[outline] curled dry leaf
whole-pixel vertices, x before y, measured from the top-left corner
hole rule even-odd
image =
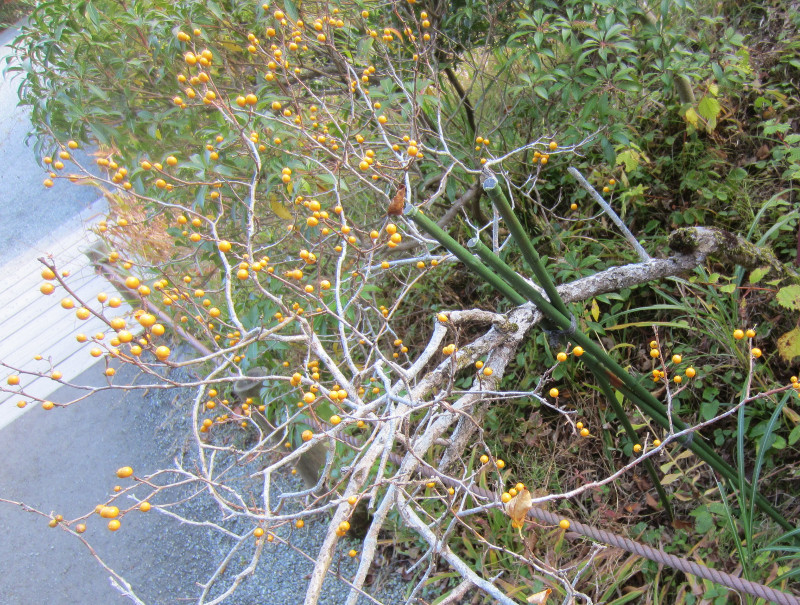
[[[530,492],[526,489],[521,489],[509,502],[505,504],[505,512],[512,520],[512,527],[520,529],[524,526],[525,517],[532,506],[532,498]]]
[[[552,593],[551,589],[547,588],[530,596],[526,600],[528,604],[535,605],[546,605],[548,597]]]
[[[402,215],[405,203],[405,199],[406,189],[404,185],[401,185],[398,190],[394,197],[390,203],[387,209],[387,214],[397,216]]]

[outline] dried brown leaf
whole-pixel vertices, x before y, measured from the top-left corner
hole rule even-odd
[[[527,597],[527,603],[533,605],[546,605],[549,596],[553,591],[548,588]]]
[[[404,185],[401,185],[396,194],[390,203],[387,209],[387,214],[396,216],[402,214],[405,202],[406,189]]]
[[[532,498],[529,490],[522,488],[509,502],[505,504],[505,512],[512,520],[512,527],[520,529],[524,526],[524,521],[528,512],[532,506]]]

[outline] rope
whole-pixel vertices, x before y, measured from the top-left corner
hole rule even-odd
[[[576,533],[608,545],[613,546],[655,562],[743,593],[782,605],[800,605],[800,597],[711,568],[696,562],[667,553],[661,550],[595,527],[567,519],[570,523],[570,530]],[[527,514],[532,519],[552,525],[557,525],[566,517],[533,506]],[[417,472],[424,475],[435,476],[446,485],[453,488],[461,488],[461,483],[433,471],[431,467],[423,463]],[[496,495],[488,490],[473,486],[469,491],[480,498],[497,501]],[[340,435],[339,439],[350,445],[359,448],[363,446],[354,437]],[[389,458],[395,465],[400,465],[402,461],[401,457],[394,453],[390,453]]]
[[[607,531],[570,520],[570,530],[605,544],[617,547],[655,562],[703,579],[706,579],[728,588],[783,605],[800,605],[800,598],[771,588],[700,564],[665,552]],[[528,513],[528,517],[556,526],[565,517],[534,507]],[[477,487],[473,487],[469,490],[474,494],[485,499],[497,500],[496,496],[490,491]],[[102,269],[109,273],[108,278],[121,282],[119,275],[110,267],[104,264],[98,264]],[[207,349],[185,333],[180,335],[203,353],[207,353]],[[350,436],[339,436],[342,441],[358,449],[363,445]],[[167,316],[153,306],[152,308],[160,317],[178,330],[181,329]],[[440,476],[440,480],[450,487],[461,488],[459,483],[447,477]],[[575,328],[575,319],[572,315],[570,329],[552,334],[558,337],[563,333],[570,334]],[[398,454],[390,453],[389,458],[395,465],[400,465],[402,461]],[[424,464],[417,472],[431,474],[429,466]]]

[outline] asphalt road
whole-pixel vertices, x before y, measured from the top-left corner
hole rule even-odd
[[[186,440],[191,431],[191,391],[178,389],[100,391],[76,405],[50,410],[34,409],[0,431],[0,498],[22,502],[48,515],[62,514],[68,521],[90,513],[114,494],[114,485],[130,486],[134,482],[117,478],[116,469],[130,465],[138,477],[161,469],[174,468],[177,458],[188,468],[194,468],[194,447]],[[121,530],[110,532],[106,520],[93,513],[86,522],[85,537],[106,564],[126,579],[140,599],[149,605],[198,602],[199,582],[207,581],[229,552],[233,542],[222,533],[200,526],[183,524],[159,512],[156,507],[178,502],[195,492],[172,490],[151,500],[155,508],[145,513],[134,509],[123,516]],[[130,602],[111,586],[109,576],[81,541],[59,527],[50,528],[46,517],[0,501],[0,562],[0,605],[111,605]],[[325,535],[327,518],[309,519],[301,531],[284,525],[275,532],[291,544],[268,544],[253,574],[224,602],[228,605],[300,605],[304,598],[307,578]],[[204,494],[168,508],[188,519],[214,522],[240,535],[252,529],[248,521],[229,520],[210,497]],[[404,585],[390,564],[375,570],[369,591],[385,604],[404,603]],[[335,570],[347,578],[355,572],[357,561],[345,555],[350,548],[361,549],[359,541],[347,537],[340,542]],[[339,605],[347,600],[348,586],[330,576],[324,587],[320,605]],[[255,546],[255,541],[242,548],[231,560],[219,586],[225,586],[248,562]],[[104,385],[103,364],[96,364],[75,380],[74,385]],[[122,386],[143,383],[137,369],[125,366],[116,373],[115,382]],[[275,477],[273,492],[302,489],[298,478],[288,475]],[[78,392],[64,386],[51,397],[56,402],[70,401]],[[243,464],[242,477],[227,476],[233,482],[247,481],[252,468]],[[135,493],[140,499],[147,496],[147,486],[140,484]],[[119,509],[134,505],[134,500],[122,496]],[[189,374],[178,373],[172,378],[188,380]]]
[[[187,422],[169,400],[145,399],[142,391],[106,391],[66,409],[33,410],[0,431],[0,496],[28,504],[49,514],[61,514],[68,520],[85,514],[112,496],[114,484],[125,483],[114,475],[117,468],[131,464],[142,474],[170,465],[171,460],[182,448],[179,438]],[[0,548],[3,572],[0,576],[0,602],[6,605],[127,603],[110,584],[108,575],[77,538],[57,528],[49,529],[47,519],[0,502],[0,527],[4,527]],[[154,511],[143,513],[137,511],[124,517],[124,528],[113,534],[105,526],[105,521],[94,514],[87,522],[86,538],[112,568],[135,583],[134,590],[149,603],[177,603],[194,591],[193,580],[204,577],[210,563],[216,560],[217,541],[201,528],[180,526]],[[95,365],[74,383],[101,385],[102,364]],[[65,386],[52,397],[56,401],[67,401],[72,392]],[[128,368],[118,374],[120,381],[132,381],[136,375]],[[175,558],[178,569],[171,563],[161,570],[154,566]]]
[[[33,150],[33,141],[26,140],[31,128],[28,109],[18,106],[18,95],[19,77],[9,73],[0,80],[0,172],[0,264],[8,261],[67,223],[99,197],[97,189],[89,186],[78,186],[59,179],[51,189],[46,188],[41,184],[47,176]],[[11,55],[9,45],[19,31],[12,28],[0,33],[0,75],[6,64],[6,58]],[[78,154],[79,161],[90,164],[92,160],[84,154]]]

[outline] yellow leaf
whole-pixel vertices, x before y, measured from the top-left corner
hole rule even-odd
[[[698,124],[699,118],[697,113],[694,108],[690,107],[685,113],[685,118],[692,126],[696,128]]]
[[[223,47],[232,52],[239,53],[244,51],[244,48],[236,44],[231,42],[224,41],[220,43]]]
[[[280,202],[276,200],[270,200],[270,206],[271,210],[280,218],[286,220],[290,220],[293,218],[292,215],[284,205]]]
[[[800,414],[799,414],[788,406],[784,406],[783,411],[784,415],[795,425],[800,424]]]
[[[512,527],[520,529],[524,526],[524,521],[528,512],[532,506],[532,498],[529,490],[522,488],[509,502],[505,504],[505,512],[512,520]]]
[[[533,605],[546,605],[549,596],[552,592],[552,590],[548,588],[544,590],[536,593],[532,595],[527,598],[527,603]]]
[[[595,321],[598,321],[600,313],[599,305],[598,304],[596,300],[597,299],[592,299],[591,308],[591,314]]]
[[[385,28],[387,29],[392,33],[397,36],[398,39],[402,41],[403,39],[403,35],[397,30],[393,28]]]
[[[683,473],[672,473],[662,477],[661,481],[661,485],[664,486],[669,485],[681,477]]]

